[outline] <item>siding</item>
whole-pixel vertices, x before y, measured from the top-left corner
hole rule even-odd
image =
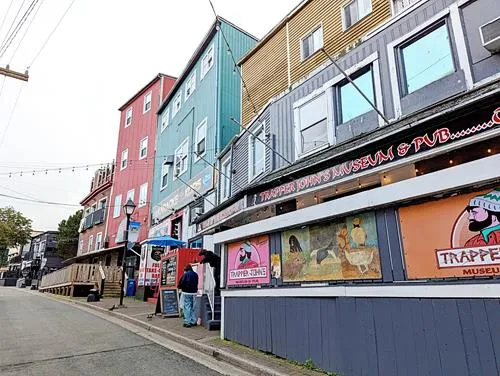
[[[348,376],[423,376],[435,376],[498,375],[500,371],[500,304],[498,299],[433,299],[411,298],[360,298],[342,297],[308,298],[278,297],[254,298],[231,297],[225,299],[224,333],[225,338],[259,350],[270,352],[281,357],[301,362],[311,359],[320,368]]]

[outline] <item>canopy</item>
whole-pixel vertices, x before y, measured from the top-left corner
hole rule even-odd
[[[140,243],[143,244],[147,244],[157,246],[175,246],[179,247],[184,245],[187,243],[177,239],[175,239],[167,235],[163,236],[157,237],[147,239]]]

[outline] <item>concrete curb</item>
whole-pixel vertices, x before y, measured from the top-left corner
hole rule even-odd
[[[79,305],[119,319],[140,327],[154,333],[208,355],[218,360],[239,368],[245,371],[256,375],[269,376],[288,376],[288,375],[254,362],[240,358],[230,353],[215,347],[201,343],[197,341],[182,336],[178,334],[146,323],[142,321],[114,311],[109,311],[109,309],[98,307],[89,303],[66,299],[59,298],[53,295],[45,297],[70,304]]]

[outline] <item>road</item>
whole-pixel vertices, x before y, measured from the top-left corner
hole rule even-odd
[[[69,375],[73,376],[86,375],[112,376],[121,375],[195,375],[214,376],[220,374],[170,350],[164,348],[119,326],[69,305],[39,296],[14,288],[0,287],[0,376],[32,375],[37,376]]]

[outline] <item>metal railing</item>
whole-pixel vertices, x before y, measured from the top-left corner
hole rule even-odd
[[[211,309],[212,320],[214,320],[215,314],[215,292],[216,284],[214,275],[213,270],[214,269],[208,265],[210,264],[205,264],[206,268],[206,273],[204,273],[205,277],[204,285],[205,293],[207,294],[209,302]]]

